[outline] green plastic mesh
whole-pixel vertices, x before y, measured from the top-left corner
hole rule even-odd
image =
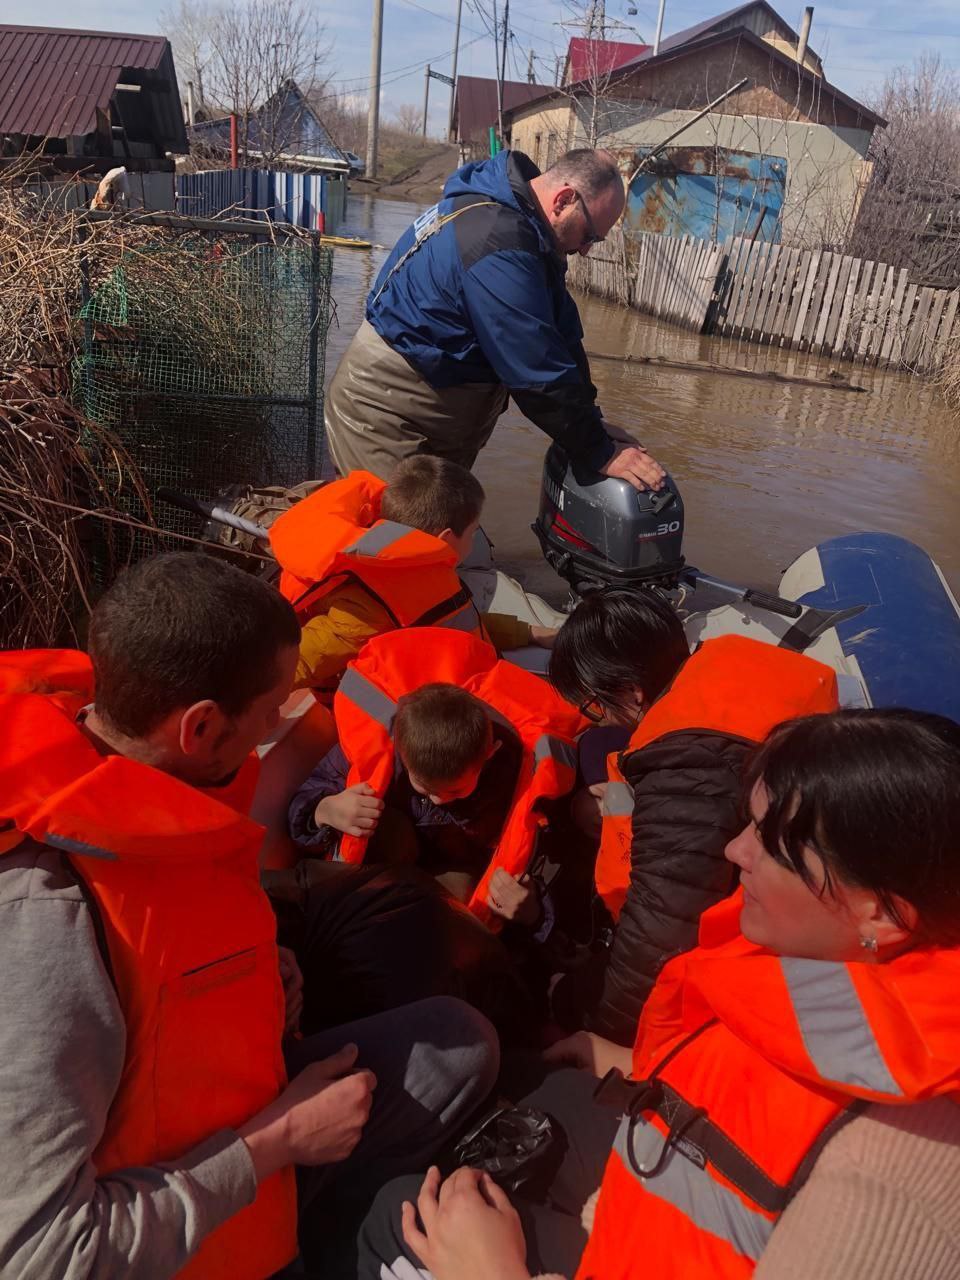
[[[292,485],[319,475],[322,458],[324,355],[330,316],[331,251],[296,236],[273,242],[217,233],[217,238],[183,237],[126,255],[119,266],[82,307],[83,353],[74,368],[75,399],[88,417],[116,432],[140,469],[151,496],[164,485],[197,497],[212,498],[241,483]],[[196,535],[198,518],[162,502],[154,511],[161,528]],[[156,548],[146,536],[134,550],[142,554]],[[131,508],[130,514],[142,519],[145,512]]]

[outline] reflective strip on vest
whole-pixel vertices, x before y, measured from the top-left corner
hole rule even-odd
[[[73,855],[92,857],[113,861],[117,860],[117,854],[101,847],[51,833],[46,833],[43,838],[43,842]]]
[[[665,1137],[656,1127],[640,1117],[636,1120],[630,1135],[631,1118],[624,1116],[613,1147],[627,1171],[639,1180],[645,1191],[671,1204],[701,1230],[725,1241],[738,1253],[755,1261],[759,1259],[771,1236],[775,1223],[760,1213],[748,1207],[736,1193],[720,1183],[709,1172],[674,1148],[665,1157],[659,1171],[651,1178],[644,1178],[637,1168],[653,1168],[663,1152]]]
[[[450,616],[432,625],[440,626],[471,633],[480,627],[480,617],[472,601],[465,605],[459,610]]]
[[[397,708],[397,704],[353,667],[348,667],[341,680],[338,691],[339,695],[346,697],[390,733]]]
[[[614,818],[632,816],[634,809],[634,796],[632,787],[627,783],[616,781],[607,782],[604,792],[601,811],[602,817]]]
[[[571,769],[576,768],[577,758],[576,750],[573,745],[548,734],[543,734],[537,739],[534,749],[535,766],[539,767],[542,762],[547,759],[552,759]]]
[[[781,957],[780,962],[806,1049],[820,1076],[826,1081],[867,1089],[881,1094],[903,1096],[903,1092],[892,1075],[877,1043],[846,964],[817,960]]]
[[[374,558],[394,543],[409,535],[413,531],[408,527],[396,522],[385,520],[366,532],[353,544],[344,549],[344,554],[354,554],[370,558]]]

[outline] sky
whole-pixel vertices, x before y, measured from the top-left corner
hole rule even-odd
[[[953,68],[960,68],[960,7],[955,0],[917,0],[911,5],[878,0],[873,5],[816,4],[809,44],[823,59],[827,79],[856,98],[868,97],[890,71],[927,51],[937,51]],[[386,119],[408,102],[422,108],[426,63],[450,75],[457,0],[385,0],[381,111]],[[46,0],[38,7],[35,0],[2,0],[0,14],[5,22],[144,33],[160,31],[159,15],[165,0]],[[577,13],[568,0],[511,0],[507,78],[525,79],[531,50],[538,81],[552,82],[556,56],[565,50]],[[330,67],[337,87],[366,100],[369,82],[372,0],[315,0],[317,13],[325,23],[331,44]],[[494,48],[488,24],[494,0],[463,0],[459,73],[492,77],[495,73]],[[606,19],[619,39],[651,43],[655,29],[657,0],[607,0]],[[735,0],[666,0],[665,36],[733,7]],[[446,126],[450,88],[431,80],[429,132],[440,137]],[[797,0],[771,0],[786,21],[798,29],[804,5]]]

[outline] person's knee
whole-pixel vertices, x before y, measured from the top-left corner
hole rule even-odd
[[[421,1023],[424,1034],[417,1048],[429,1055],[433,1049],[444,1061],[450,1095],[449,1103],[460,1103],[458,1111],[469,1105],[477,1105],[487,1097],[495,1085],[500,1065],[500,1046],[496,1030],[487,1018],[472,1006],[454,997],[435,996],[409,1007],[410,1016]]]

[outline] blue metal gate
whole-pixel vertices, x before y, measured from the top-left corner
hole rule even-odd
[[[785,193],[787,166],[786,159],[715,147],[670,147],[653,158],[635,178],[627,196],[626,229],[673,236],[691,235],[705,240],[720,241],[732,235],[773,242],[780,242],[780,213]],[[637,160],[650,153],[653,148],[639,148]]]

